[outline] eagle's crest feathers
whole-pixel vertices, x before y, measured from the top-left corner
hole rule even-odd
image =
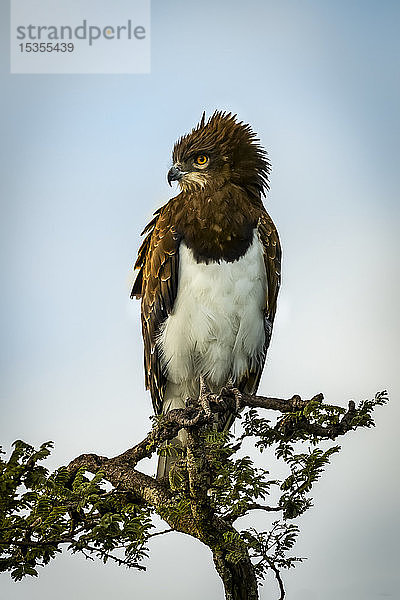
[[[227,162],[230,167],[230,180],[234,183],[243,187],[258,196],[265,193],[269,188],[269,175],[271,168],[267,153],[259,144],[259,140],[249,125],[237,120],[236,115],[222,111],[215,111],[206,122],[204,112],[198,125],[188,134],[181,137],[174,146],[173,155],[173,162],[177,164],[185,161],[199,153],[207,154],[212,158],[213,162],[222,165]]]

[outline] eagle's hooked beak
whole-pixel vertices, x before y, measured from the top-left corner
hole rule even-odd
[[[170,186],[172,185],[171,182],[174,181],[179,181],[182,177],[184,174],[184,172],[174,165],[175,166],[172,166],[168,172],[167,179]]]

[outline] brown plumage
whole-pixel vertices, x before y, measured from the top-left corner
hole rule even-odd
[[[238,123],[234,115],[216,111],[206,122],[204,114],[198,126],[176,143],[173,152],[173,166],[168,175],[168,181],[178,180],[182,191],[155,213],[155,217],[144,230],[145,236],[135,266],[139,271],[130,296],[142,298],[142,323],[146,386],[150,390],[156,415],[169,408],[165,404],[168,381],[172,388],[180,379],[172,375],[172,361],[163,360],[166,320],[177,312],[176,301],[183,269],[198,269],[202,278],[207,277],[207,271],[201,265],[221,265],[221,282],[231,268],[227,265],[243,264],[254,245],[261,243],[264,267],[252,278],[259,287],[262,283],[264,296],[262,312],[255,310],[254,318],[264,330],[262,346],[244,368],[226,365],[228,375],[238,387],[252,393],[256,391],[263,368],[275,314],[280,278],[281,251],[277,231],[260,198],[268,191],[270,166],[266,153],[260,146],[249,125]],[[221,386],[220,377],[210,372],[199,372],[201,357],[184,357],[184,362],[191,359],[194,365],[192,377],[202,374],[212,390]],[[232,315],[233,336],[239,335],[241,319],[240,310],[247,310],[244,305]],[[214,310],[215,299],[207,306],[207,298],[198,291],[202,310]],[[189,267],[182,264],[182,252],[189,253]],[[180,305],[185,301],[184,293],[193,293],[181,288]],[[184,389],[181,381],[181,397],[191,389],[189,385]],[[210,269],[210,271],[219,283],[219,272]],[[215,331],[210,333],[210,341],[215,342]],[[243,301],[232,297],[232,305]],[[231,348],[220,350],[230,356]],[[195,353],[196,343],[194,339],[191,352]],[[190,334],[196,337],[196,330]]]

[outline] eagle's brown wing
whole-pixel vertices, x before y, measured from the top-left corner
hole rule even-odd
[[[143,232],[146,236],[140,248],[135,266],[139,271],[132,289],[131,297],[142,298],[141,310],[142,320],[142,330],[144,342],[144,363],[146,388],[150,390],[155,413],[159,415],[162,411],[162,405],[166,382],[166,378],[163,372],[156,344],[160,325],[172,311],[177,292],[178,280],[179,250],[180,237],[176,232],[171,223],[171,208],[169,203],[155,213],[155,217],[147,226]]]
[[[278,291],[279,291],[281,270],[281,248],[277,230],[271,218],[264,209],[258,221],[257,229],[264,249],[264,261],[266,272],[267,282],[266,299],[264,313],[265,342],[264,347],[263,357],[255,370],[248,373],[239,384],[239,388],[244,391],[251,394],[256,393],[264,366],[265,360],[271,337],[273,324],[276,311]]]
[[[277,302],[277,298],[280,284],[281,268],[281,248],[277,230],[271,218],[267,212],[263,212],[260,218],[258,226],[258,230],[264,249],[264,261],[266,269],[267,279],[267,292],[265,312],[266,317],[272,325],[275,317]]]

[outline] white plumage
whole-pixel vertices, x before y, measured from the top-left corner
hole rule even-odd
[[[265,337],[263,312],[265,307],[267,282],[262,244],[255,229],[252,242],[246,253],[234,262],[219,261],[207,264],[196,261],[190,248],[183,241],[179,251],[179,281],[176,299],[172,313],[161,326],[157,344],[163,368],[168,381],[164,400],[163,411],[183,406],[183,402],[187,396],[197,394],[200,374],[204,377],[211,389],[218,389],[227,383],[228,379],[237,380],[263,358]]]

